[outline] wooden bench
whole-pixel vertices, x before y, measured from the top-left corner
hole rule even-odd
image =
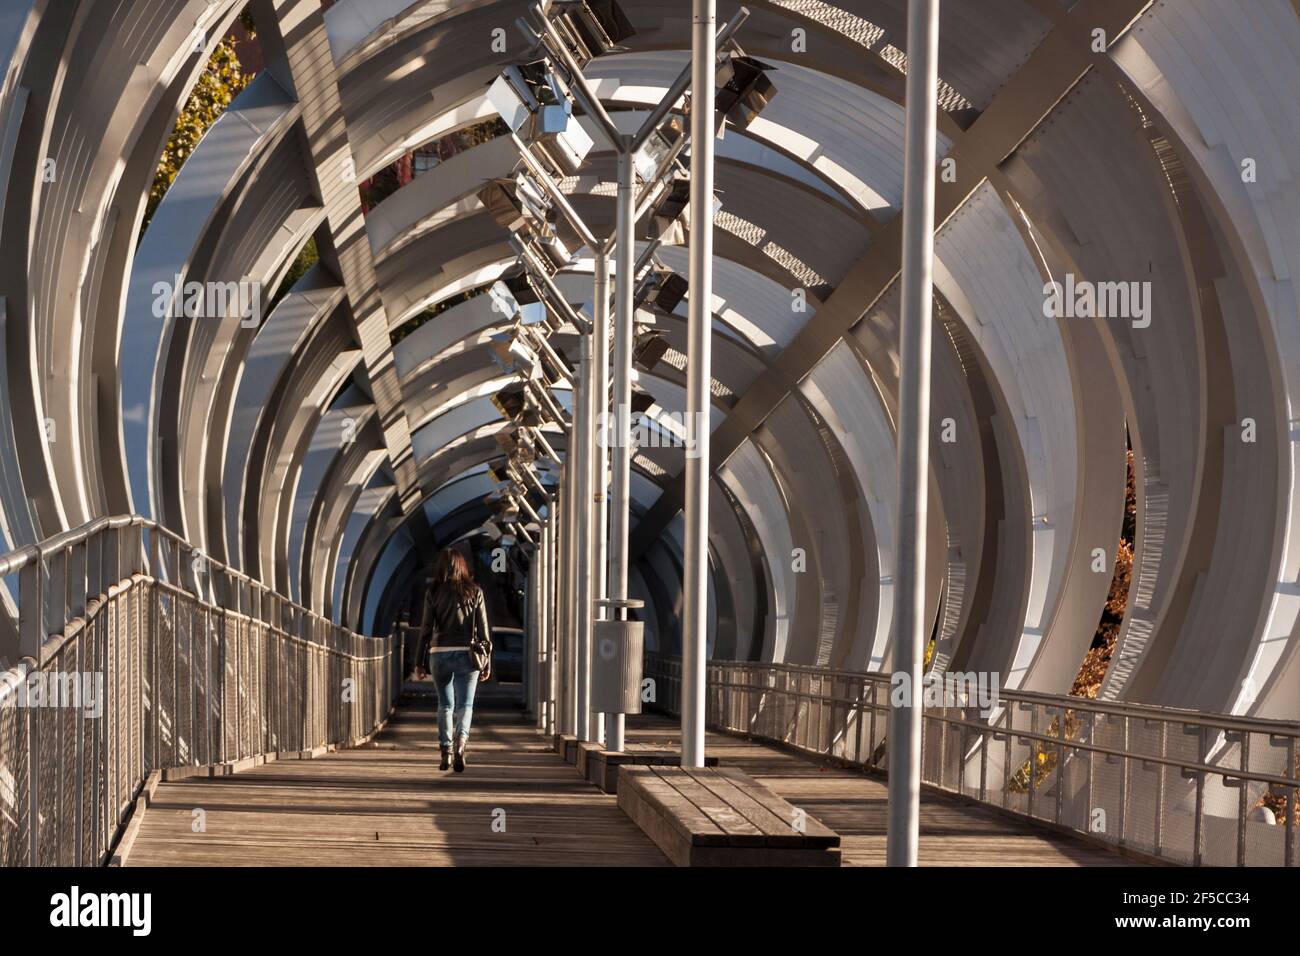
[[[578,739],[575,735],[561,734],[556,734],[554,738],[555,751],[568,763],[576,765],[578,757]]]
[[[618,791],[618,778],[620,769],[635,765],[656,766],[679,766],[681,761],[680,750],[632,745],[622,751],[610,751],[598,748],[594,749],[587,755],[585,763],[580,760],[580,768],[587,780],[606,793],[615,795]],[[709,756],[705,758],[707,767],[717,766],[718,758]]]
[[[623,766],[620,771],[618,798],[620,807],[677,866],[840,866],[840,836],[736,768],[718,767],[698,769],[667,766]]]

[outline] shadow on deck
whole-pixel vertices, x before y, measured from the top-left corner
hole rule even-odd
[[[371,744],[309,760],[278,760],[234,775],[163,782],[154,794],[126,862],[130,866],[335,866],[400,865],[425,866],[664,866],[669,862],[610,797],[582,779],[523,718],[515,688],[485,685],[477,704],[468,770],[463,774],[439,771],[436,711],[429,685],[411,684],[398,712]],[[882,779],[827,766],[771,746],[726,735],[709,734],[708,750],[725,764],[738,767],[841,834],[844,866],[884,864],[888,793]],[[920,858],[923,865],[1112,866],[1126,862],[1111,852],[942,795],[923,797]],[[629,721],[628,743],[676,745],[676,724],[648,715]]]

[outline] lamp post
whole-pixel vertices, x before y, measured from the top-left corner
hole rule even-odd
[[[715,0],[694,0],[692,59],[633,136],[621,133],[584,77],[580,61],[610,50],[632,28],[617,6],[534,4],[519,24],[526,37],[550,58],[507,69],[488,95],[509,124],[524,166],[596,258],[592,323],[585,329],[554,285],[544,256],[526,244],[515,244],[522,263],[540,283],[552,308],[579,326],[584,357],[574,383],[574,405],[560,517],[561,587],[556,609],[564,617],[553,637],[563,649],[566,698],[562,721],[584,739],[600,739],[601,715],[591,712],[592,616],[627,620],[629,608],[640,604],[628,599],[630,510],[632,374],[636,275],[653,253],[654,241],[641,263],[635,257],[636,222],[654,205],[681,203],[671,178],[688,139],[692,144],[690,201],[691,215],[690,315],[688,326],[688,415],[695,442],[687,461],[684,652],[683,760],[690,765],[703,765],[704,638],[707,632],[708,417],[711,378],[710,350],[716,53],[749,15],[744,7],[717,33]],[[586,135],[567,126],[572,110],[554,97],[576,100],[618,160],[616,230],[609,242],[598,243],[518,132],[543,112],[575,140],[561,154],[579,163],[591,144]],[[648,156],[655,161],[643,195],[637,196],[637,156],[689,88],[694,90],[690,134]],[[744,125],[770,96],[771,84],[760,91],[739,82],[727,87],[727,115]],[[615,300],[612,320],[614,345],[612,410],[608,407],[609,255],[614,257]],[[607,750],[623,749],[623,713],[609,713],[605,722]],[[739,56],[752,76],[768,68]],[[595,430],[603,418],[606,443],[594,443]],[[607,455],[612,456],[612,485],[606,498]],[[528,90],[550,89],[545,106]],[[610,545],[606,556],[605,527],[608,519]]]
[[[915,866],[917,862],[922,701],[921,676],[924,642],[924,581],[929,435],[932,281],[936,145],[938,0],[910,0],[908,16],[903,222],[898,483],[899,487],[897,594],[894,668],[905,677],[906,694],[900,706],[892,706],[888,739],[888,774],[889,814],[886,863],[891,866]]]
[[[714,90],[716,63],[715,32],[715,0],[693,0],[692,44],[691,175],[691,196],[687,378],[687,435],[694,433],[694,454],[689,445],[685,465],[685,528],[682,636],[681,761],[683,766],[704,767],[704,724],[707,639],[707,556],[709,469],[711,350],[714,150]]]

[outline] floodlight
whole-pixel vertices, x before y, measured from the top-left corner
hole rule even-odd
[[[514,133],[522,133],[534,115],[548,106],[567,105],[566,99],[547,63],[544,59],[510,65],[490,84],[486,96],[489,103],[498,113]]]
[[[715,108],[720,121],[729,120],[739,129],[745,129],[772,100],[776,92],[775,86],[766,74],[776,67],[739,53],[726,53],[720,59],[717,70]]]
[[[631,414],[644,414],[657,402],[651,394],[640,388],[634,385],[632,389],[632,393],[630,405],[630,410]]]
[[[661,173],[661,169],[670,158],[676,155],[679,142],[684,135],[683,123],[679,117],[673,116],[649,135],[644,144],[633,154],[633,163],[638,174],[643,181],[650,181]]]
[[[510,420],[518,420],[527,412],[532,404],[525,385],[520,382],[512,382],[493,395],[491,400],[503,417]]]
[[[547,309],[526,271],[519,265],[505,271],[488,290],[495,311],[525,326],[536,325],[547,321]]]
[[[663,357],[669,348],[669,342],[663,333],[647,327],[638,328],[634,341],[632,353],[633,362],[640,368],[650,372]]]
[[[496,440],[510,458],[510,463],[520,467],[525,467],[537,458],[530,430],[513,424],[499,430],[495,435]]]
[[[493,179],[477,193],[477,197],[496,223],[501,227],[512,232],[526,228],[528,224],[525,214],[515,196],[515,184],[510,179]]]
[[[597,56],[615,51],[622,41],[634,35],[636,31],[616,0],[579,0],[579,2],[557,4],[551,9],[560,11],[554,22],[566,44],[582,66]]]
[[[547,61],[543,59],[508,66],[488,88],[487,99],[513,132],[518,135],[530,146],[538,147],[554,167],[563,171],[565,175],[572,175],[580,169],[594,143],[573,114],[572,105]]]
[[[487,471],[490,478],[499,484],[510,481],[509,464],[509,459],[504,456],[491,459],[487,462]]]
[[[686,278],[667,268],[656,268],[645,277],[639,286],[634,301],[638,308],[653,308],[667,314],[672,314],[688,292],[688,283]]]
[[[664,245],[678,245],[683,243],[689,224],[688,212],[690,201],[690,181],[688,177],[676,173],[665,183],[661,184],[650,205],[648,220],[640,239],[658,239]]]
[[[489,346],[494,362],[507,373],[518,373],[528,378],[537,378],[541,372],[541,364],[535,352],[513,331],[508,333],[499,333],[490,337]]]
[[[552,232],[557,218],[546,195],[529,176],[522,172],[512,179],[504,178],[490,180],[477,194],[480,201],[499,226],[511,232],[516,232],[527,229],[542,235]]]
[[[494,522],[509,524],[519,519],[519,505],[507,491],[495,490],[482,499],[483,504],[487,506],[493,516]]]
[[[549,164],[566,176],[578,173],[594,146],[594,142],[567,105],[563,107],[544,107],[534,118],[528,141],[549,160]]]

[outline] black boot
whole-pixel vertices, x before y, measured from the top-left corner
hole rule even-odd
[[[462,737],[458,741],[455,748],[454,761],[454,771],[459,773],[464,771],[466,765],[465,756],[467,744],[467,739]]]
[[[445,746],[441,746],[441,757],[439,769],[445,771],[449,769],[451,765],[451,747],[443,745]]]

